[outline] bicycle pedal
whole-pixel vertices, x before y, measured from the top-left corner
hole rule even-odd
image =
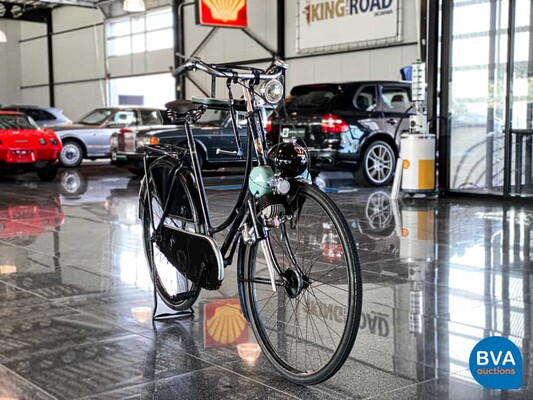
[[[196,296],[198,292],[196,291],[188,291],[190,292],[185,292],[177,294],[173,296],[172,296],[174,301],[182,301],[187,300]]]

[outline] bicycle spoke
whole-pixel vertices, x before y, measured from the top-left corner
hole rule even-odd
[[[292,375],[289,371],[299,371],[297,376],[313,376],[322,371],[332,371],[335,365],[349,354],[347,350],[338,351],[339,347],[346,344],[344,338],[348,335],[348,345],[352,347],[359,320],[353,315],[359,304],[352,308],[350,299],[360,293],[351,289],[352,285],[360,282],[359,278],[355,279],[349,268],[354,265],[351,251],[355,248],[347,249],[345,243],[346,235],[339,230],[343,228],[325,212],[326,208],[314,198],[302,193],[292,206],[298,209],[298,220],[296,224],[287,222],[284,229],[271,229],[269,233],[273,251],[286,278],[285,287],[278,288],[277,295],[273,294],[268,286],[252,282],[256,295],[251,305],[251,318],[257,322],[255,326],[258,342],[264,344],[264,351],[271,355],[276,361],[275,365],[283,365],[282,373]],[[257,245],[252,277],[266,277],[268,272],[264,265],[266,256]],[[299,277],[291,260],[293,256],[297,261],[298,270],[302,271],[305,277]],[[347,320],[357,325],[346,327]]]

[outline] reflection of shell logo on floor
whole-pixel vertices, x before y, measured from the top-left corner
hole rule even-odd
[[[205,317],[204,328],[205,348],[217,347],[243,343],[248,341],[248,326],[240,307],[240,303],[238,299],[232,299],[228,300],[222,300],[204,305],[204,313]]]
[[[209,8],[214,19],[220,20],[224,22],[237,20],[239,12],[246,4],[246,0],[204,0],[204,4]]]

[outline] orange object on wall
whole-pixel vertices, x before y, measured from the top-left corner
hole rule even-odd
[[[197,24],[213,26],[237,28],[247,28],[247,0],[197,0],[196,8],[197,18]]]

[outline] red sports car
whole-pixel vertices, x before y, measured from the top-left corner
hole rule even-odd
[[[54,179],[57,173],[58,165],[58,158],[62,148],[61,141],[52,130],[39,128],[32,120],[22,113],[6,111],[0,111],[0,174],[7,173],[16,173],[36,170],[40,179],[44,181],[50,181]]]

